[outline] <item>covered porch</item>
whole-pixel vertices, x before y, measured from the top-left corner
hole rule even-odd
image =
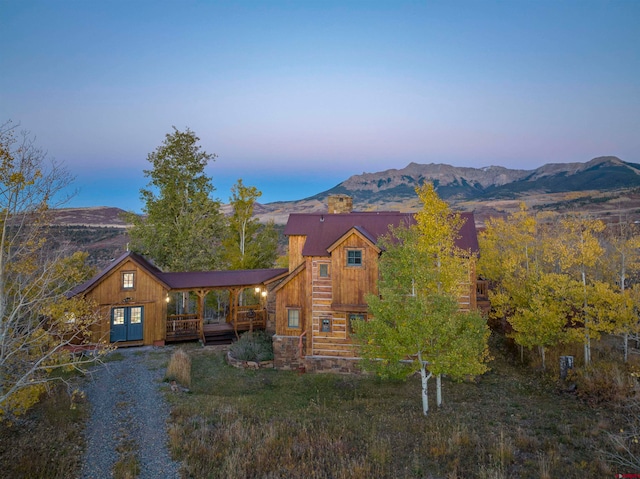
[[[235,339],[243,332],[266,328],[269,316],[269,286],[289,272],[285,269],[264,269],[262,270],[245,270],[178,273],[163,273],[163,279],[170,288],[167,292],[167,303],[171,302],[172,298],[187,298],[181,312],[167,315],[165,342],[173,342],[199,340],[204,344],[228,343]],[[207,314],[206,301],[207,295],[212,292],[228,292],[228,301],[222,314]],[[195,311],[190,311],[188,297],[195,298]]]

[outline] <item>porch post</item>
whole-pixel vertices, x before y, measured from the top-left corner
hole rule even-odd
[[[197,315],[198,313],[199,322],[200,336],[204,335],[204,307],[205,297],[208,292],[207,290],[198,290],[196,292],[198,296],[198,303],[197,310],[198,308]]]
[[[229,288],[229,308],[230,320],[232,321],[236,337],[238,337],[237,327],[238,295],[238,288]]]

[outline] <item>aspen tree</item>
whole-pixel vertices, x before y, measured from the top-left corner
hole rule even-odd
[[[254,216],[254,208],[256,201],[262,194],[255,186],[245,186],[240,178],[236,183],[232,188],[230,202],[233,211],[228,220],[228,228],[223,243],[225,266],[230,269],[249,269],[272,268],[277,256],[277,233],[272,220],[263,226]]]
[[[604,230],[605,226],[602,221],[579,216],[566,216],[560,220],[546,244],[545,260],[557,267],[560,272],[567,274],[580,283],[582,290],[582,297],[581,304],[577,305],[581,312],[583,325],[584,361],[585,365],[589,365],[591,361],[591,344],[592,340],[608,329],[608,325],[595,320],[592,315],[587,314],[589,295],[588,285],[591,281],[590,274],[597,262],[604,252],[597,235]]]
[[[613,332],[622,335],[624,355],[624,361],[628,362],[628,344],[630,334],[638,338],[638,316],[637,311],[640,307],[640,299],[637,288],[631,289],[627,286],[631,279],[635,278],[636,282],[640,271],[640,238],[637,225],[624,220],[622,215],[617,224],[613,224],[608,227],[604,239],[606,253],[603,257],[601,262],[603,266],[605,278],[610,280],[612,287],[616,287],[620,295],[618,307],[619,311],[618,320]]]
[[[570,339],[568,328],[576,298],[580,298],[580,289],[578,284],[566,275],[554,273],[541,273],[535,278],[528,279],[526,300],[522,300],[516,308],[514,314],[509,318],[509,322],[513,328],[511,335],[517,343],[523,347],[532,348],[538,348],[541,356],[543,369],[546,369],[546,349],[557,345]]]
[[[479,235],[480,255],[478,266],[478,273],[491,281],[493,287],[489,290],[489,297],[492,307],[490,315],[501,322],[503,329],[507,329],[507,323],[513,324],[513,317],[518,324],[514,338],[523,355],[523,348],[541,347],[537,341],[535,331],[536,325],[528,326],[527,321],[537,321],[535,316],[538,309],[529,310],[535,302],[546,302],[544,298],[538,297],[534,302],[532,296],[542,273],[540,265],[540,255],[541,233],[537,218],[529,213],[525,204],[521,203],[518,211],[505,218],[490,218],[487,222],[487,228]],[[537,293],[545,291],[542,286]],[[534,337],[528,337],[528,333],[532,333]],[[545,349],[540,349],[541,356]]]
[[[89,360],[75,357],[69,353],[68,346],[87,343],[90,338],[90,329],[99,319],[94,305],[80,298],[67,300],[65,294],[72,286],[87,279],[93,272],[86,264],[86,253],[71,254],[67,251],[52,248],[47,242],[47,212],[50,205],[58,205],[57,198],[71,182],[71,177],[64,168],[48,158],[35,144],[28,132],[18,134],[10,123],[0,124],[0,419],[8,415],[23,413],[35,404],[51,383],[60,379],[50,373],[59,369],[80,368]]]
[[[406,376],[416,371],[420,372],[423,413],[428,414],[428,382],[431,377],[445,374],[455,379],[482,374],[487,370],[489,330],[482,316],[477,311],[465,312],[459,311],[458,298],[462,285],[469,286],[469,252],[463,252],[455,247],[455,240],[462,223],[459,216],[452,213],[444,201],[439,199],[432,186],[428,185],[416,190],[425,206],[416,216],[417,224],[392,229],[390,235],[381,239],[383,251],[380,262],[379,296],[369,295],[367,300],[372,318],[368,321],[358,321],[354,324],[355,336],[360,344],[364,367],[377,372],[380,376]],[[438,405],[441,405],[441,391],[438,387]]]

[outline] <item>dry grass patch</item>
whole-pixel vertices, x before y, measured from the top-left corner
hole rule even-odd
[[[191,387],[191,359],[187,352],[182,349],[178,349],[171,355],[164,380],[171,381],[176,381],[183,386],[188,388]]]
[[[427,418],[421,415],[419,378],[412,378],[406,382],[382,381],[374,377],[341,376],[329,374],[308,374],[271,370],[241,370],[225,365],[223,352],[191,351],[193,364],[192,395],[169,395],[173,407],[169,441],[175,458],[182,460],[189,477],[229,478],[260,477],[317,478],[423,478],[427,477],[480,478],[596,477],[608,468],[597,458],[607,434],[589,435],[610,410],[589,407],[572,395],[558,392],[555,382],[512,363],[498,351],[491,371],[477,382],[459,383],[444,381],[444,409],[433,410]]]

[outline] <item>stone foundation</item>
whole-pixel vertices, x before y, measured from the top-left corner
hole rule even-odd
[[[299,343],[299,337],[295,336],[288,336],[274,335],[272,338],[273,342],[274,360],[274,366],[276,369],[287,370],[299,370],[304,368],[304,360],[300,358]],[[303,338],[303,351],[305,346],[306,338]]]
[[[317,373],[358,374],[362,374],[362,370],[359,367],[359,358],[323,356],[307,356],[303,358],[300,357],[299,342],[299,337],[295,336],[284,336],[274,335],[272,338],[273,342],[274,358],[274,368],[282,370],[294,370]],[[306,345],[306,337],[303,337],[303,351]]]
[[[305,359],[305,367],[307,372],[323,373],[354,374],[360,374],[363,372],[359,367],[359,358],[350,358],[322,356],[307,356]]]

